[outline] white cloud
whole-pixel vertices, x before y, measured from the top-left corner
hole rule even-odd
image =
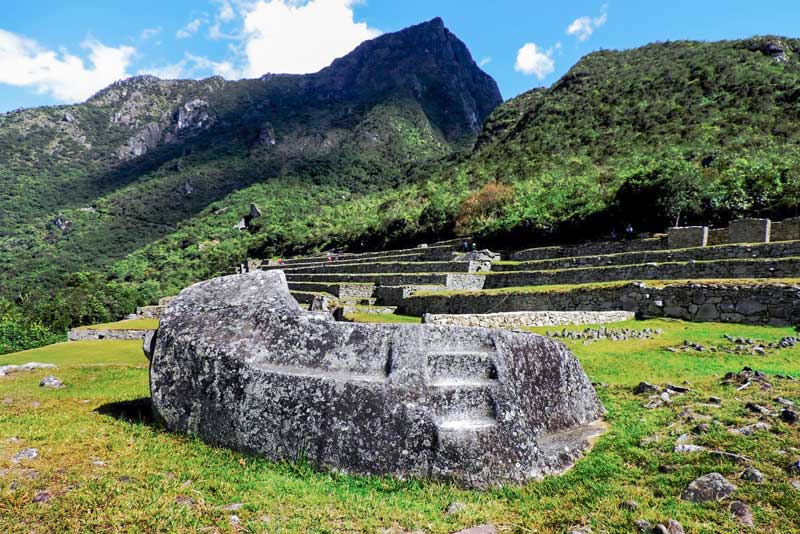
[[[152,38],[160,34],[162,30],[161,26],[154,28],[147,28],[143,30],[140,34],[140,40],[147,40]]]
[[[88,56],[90,67],[85,64],[83,59],[64,50],[58,53],[45,49],[32,40],[4,30],[0,30],[0,83],[23,87],[31,87],[41,94],[50,94],[58,100],[66,102],[82,101],[113,82],[129,76],[127,69],[135,52],[134,47],[122,46],[116,48],[106,46],[96,40],[88,39],[81,45],[89,51]]]
[[[225,22],[229,22],[233,20],[236,15],[234,10],[231,4],[228,0],[220,0],[220,8],[217,16],[220,21]]]
[[[487,57],[482,58],[478,63],[479,67],[483,67],[491,63],[492,59],[492,58],[487,56]]]
[[[535,75],[540,81],[555,70],[555,63],[552,57],[553,53],[553,48],[546,51],[542,50],[535,43],[526,43],[518,50],[515,66],[515,70],[527,75]]]
[[[566,29],[566,34],[575,36],[580,42],[586,41],[592,34],[595,30],[606,23],[608,18],[606,10],[607,6],[603,4],[602,12],[600,16],[594,18],[586,16],[575,19]]]
[[[176,32],[176,37],[179,39],[184,39],[189,37],[195,34],[199,30],[203,23],[203,20],[200,18],[195,18],[184,26]]]
[[[348,53],[363,41],[376,37],[381,33],[365,24],[354,20],[353,6],[359,0],[312,0],[302,3],[297,0],[259,0],[247,8],[244,14],[243,51],[246,61],[243,71],[246,76],[258,77],[268,73],[304,73],[315,72],[330,64],[335,59]]]

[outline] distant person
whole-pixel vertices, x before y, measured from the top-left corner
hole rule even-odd
[[[615,227],[612,227],[610,235],[611,240],[614,241],[618,240],[619,236]]]
[[[625,233],[626,239],[630,240],[634,238],[634,230],[633,226],[629,223],[626,227],[625,229]]]
[[[469,245],[468,241],[465,240],[462,245],[462,249],[465,253],[466,252],[469,250]]]

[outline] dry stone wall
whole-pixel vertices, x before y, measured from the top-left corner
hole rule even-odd
[[[413,295],[403,300],[398,309],[398,313],[419,316],[429,314],[478,314],[519,311],[614,311],[622,309],[646,318],[675,318],[697,321],[711,321],[780,326],[800,325],[800,286],[792,284],[763,284],[749,285],[702,283],[684,284],[669,284],[660,288],[636,282],[619,286],[594,288],[579,288],[569,291],[498,294],[479,292],[437,295],[433,294]]]
[[[693,226],[689,227],[674,227],[668,229],[667,236],[668,248],[673,249],[679,249],[697,247],[706,247],[708,240],[708,227],[704,226]]]
[[[546,285],[577,284],[634,280],[682,280],[748,278],[796,278],[800,272],[800,259],[789,258],[774,260],[732,260],[682,263],[644,264],[626,266],[581,268],[555,271],[527,271],[494,273],[486,275],[484,289]]]
[[[775,242],[800,240],[800,217],[783,220],[779,222],[773,222],[771,228],[770,241]]]
[[[568,269],[580,267],[597,267],[640,264],[656,262],[660,263],[671,262],[708,261],[731,259],[779,258],[800,257],[800,241],[757,244],[740,244],[673,250],[634,252],[605,256],[600,255],[571,258],[533,261],[516,264],[494,264],[492,272],[551,270]]]
[[[94,329],[79,328],[68,331],[68,341],[78,341],[99,339],[104,340],[135,340],[144,338],[149,330],[132,330],[128,329],[122,330],[100,329]]]
[[[729,232],[729,243],[765,243],[770,241],[771,220],[767,219],[741,219],[731,222],[728,228]]]
[[[550,326],[597,324],[611,323],[633,319],[636,314],[626,311],[609,311],[605,312],[591,311],[521,311],[519,312],[512,312],[481,314],[424,314],[422,322],[429,324],[494,328],[516,328]]]
[[[593,255],[602,255],[636,251],[659,250],[667,247],[666,236],[622,241],[592,242],[576,245],[557,247],[545,247],[522,250],[512,254],[511,259],[518,261],[527,261]]]

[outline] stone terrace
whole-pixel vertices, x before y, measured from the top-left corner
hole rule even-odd
[[[764,219],[747,219],[733,222],[729,228],[710,230],[704,227],[674,228],[654,238],[529,249],[511,253],[507,262],[487,251],[463,252],[463,239],[410,249],[357,253],[323,254],[270,262],[250,262],[250,268],[283,269],[295,299],[306,305],[323,296],[350,310],[363,306],[362,311],[396,309],[399,313],[421,316],[427,313],[448,314],[473,314],[534,311],[629,311],[643,317],[675,317],[685,319],[780,325],[800,323],[800,218],[775,223]]]

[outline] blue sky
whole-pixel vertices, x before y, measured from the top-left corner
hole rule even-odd
[[[534,87],[551,85],[582,56],[594,50],[631,48],[655,41],[686,39],[713,40],[740,38],[758,34],[776,34],[800,38],[800,0],[773,0],[765,4],[748,0],[564,0],[560,2],[532,0],[292,0],[74,0],[30,0],[13,3],[0,20],[0,112],[18,108],[80,101],[117,79],[147,72],[166,77],[202,77],[218,74],[230,79],[259,76],[267,72],[313,72],[354,47],[363,40],[439,16],[467,44],[476,60],[497,80],[505,99]]]

